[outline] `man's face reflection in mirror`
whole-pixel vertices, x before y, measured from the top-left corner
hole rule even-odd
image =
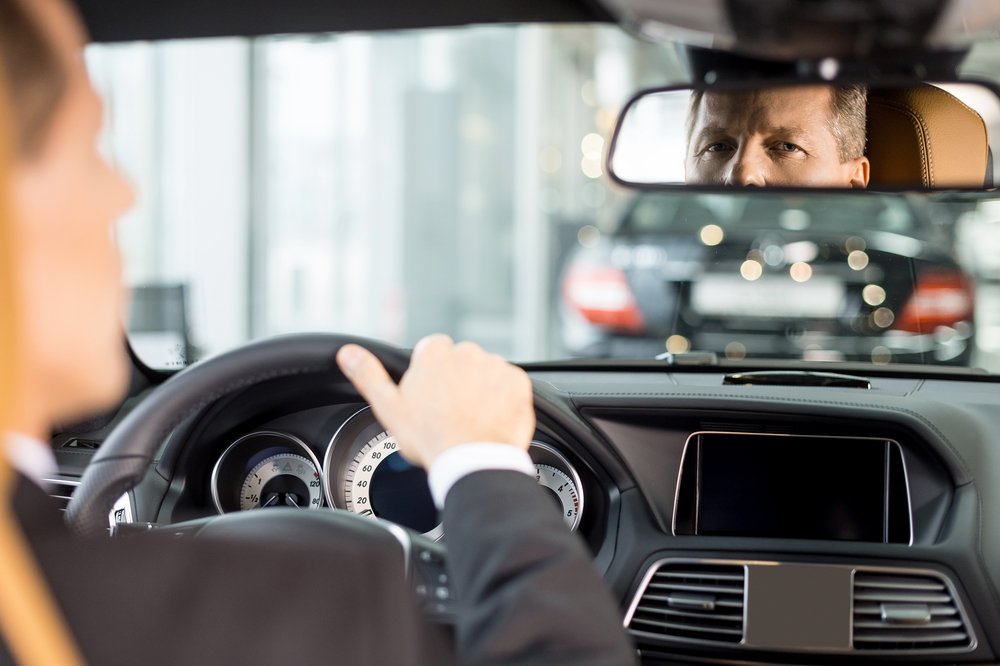
[[[866,89],[858,86],[840,87],[820,85],[814,86],[775,88],[746,92],[693,92],[688,123],[688,150],[685,162],[686,182],[693,184],[744,186],[777,186],[865,188],[869,182],[869,163],[865,156]]]

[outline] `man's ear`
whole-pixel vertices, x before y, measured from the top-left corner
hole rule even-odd
[[[849,182],[851,187],[855,189],[864,189],[868,186],[870,174],[870,164],[867,157],[862,156],[848,162],[849,172]]]

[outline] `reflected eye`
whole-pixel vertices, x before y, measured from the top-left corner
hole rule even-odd
[[[775,145],[775,147],[778,151],[791,153],[794,152],[803,152],[801,148],[797,145],[793,143],[787,142],[781,142]]]
[[[711,153],[716,152],[723,152],[732,150],[731,146],[723,142],[715,142],[717,143],[712,143],[705,147],[702,152],[707,152]]]

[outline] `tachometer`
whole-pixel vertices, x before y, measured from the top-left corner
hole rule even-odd
[[[580,519],[580,498],[577,487],[566,473],[548,465],[536,464],[536,479],[540,485],[552,493],[559,507],[560,512],[570,529],[575,529]]]
[[[322,491],[319,471],[306,457],[290,453],[282,453],[265,458],[252,469],[245,479],[240,492],[240,510],[246,510],[276,506],[287,506],[299,508],[319,508],[322,503]]]
[[[558,506],[564,521],[571,530],[575,530],[580,524],[584,503],[583,485],[577,472],[564,455],[551,445],[536,440],[531,443],[529,451],[536,468],[536,479],[540,485],[552,494],[554,502]]]

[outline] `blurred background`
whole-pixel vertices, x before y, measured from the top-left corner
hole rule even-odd
[[[684,58],[674,48],[641,43],[614,26],[497,26],[403,32],[97,45],[88,48],[88,67],[107,101],[106,149],[141,191],[138,204],[119,227],[134,302],[128,327],[134,348],[152,367],[172,369],[257,338],[295,331],[342,331],[409,346],[428,333],[443,331],[520,362],[582,356],[648,358],[666,351],[708,350],[733,359],[751,356],[972,365],[1000,372],[1000,200],[916,196],[813,199],[771,196],[749,202],[738,197],[668,194],[640,196],[613,186],[602,172],[604,152],[619,109],[638,88],[686,81]],[[981,76],[1000,71],[1000,52],[987,43],[972,53],[962,73]],[[1000,118],[987,118],[991,132],[1000,132]]]

